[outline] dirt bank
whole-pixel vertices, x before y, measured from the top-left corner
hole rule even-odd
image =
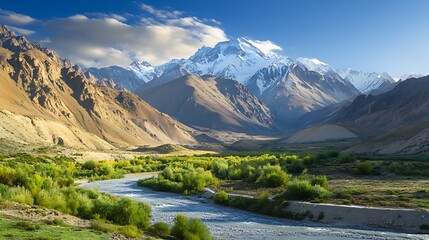
[[[292,213],[307,214],[311,219],[316,220],[322,223],[330,223],[380,228],[392,229],[410,232],[425,232],[419,228],[424,224],[429,224],[429,211],[421,209],[405,209],[352,206],[329,204],[290,201],[288,205],[284,210]]]

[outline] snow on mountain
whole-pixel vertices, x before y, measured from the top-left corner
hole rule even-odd
[[[398,80],[406,80],[412,78],[419,78],[425,76],[422,74],[420,74],[412,72],[413,73],[405,74],[401,75]]]
[[[259,97],[264,91],[270,87],[277,81],[282,78],[286,76],[289,70],[289,65],[284,63],[274,63],[269,66],[261,69],[256,72],[251,78],[247,80],[244,84],[250,92]]]
[[[242,83],[247,80],[260,69],[269,66],[270,64],[283,62],[287,63],[289,60],[277,54],[266,54],[253,45],[250,41],[244,38],[240,38],[218,43],[215,47],[204,47],[198,50],[194,55],[187,59],[174,60],[154,68],[145,62],[135,62],[128,68],[136,72],[137,75],[147,81],[153,80],[155,77],[159,77],[165,69],[167,69],[166,65],[179,64],[185,71],[201,76],[207,74],[232,79]]]
[[[343,78],[347,80],[353,84],[360,92],[364,93],[368,93],[375,89],[379,88],[383,84],[393,83],[396,81],[387,73],[374,73],[376,72],[368,73],[357,70],[349,69],[343,69],[341,70],[337,70],[338,74]]]
[[[128,69],[132,71],[141,79],[146,82],[148,82],[152,80],[155,75],[156,77],[155,68],[147,62],[145,61],[136,61],[132,63],[131,63]]]
[[[325,73],[329,72],[334,70],[327,64],[317,59],[312,58],[314,59],[303,58],[301,57],[296,59],[296,62],[305,66],[308,70],[312,71],[317,72],[322,75],[327,74]]]
[[[177,78],[189,73],[191,73],[199,76],[210,75],[232,79],[247,86],[252,92],[258,96],[271,86],[280,75],[284,75],[287,70],[291,65],[296,64],[303,68],[327,77],[323,79],[335,79],[339,81],[350,81],[361,93],[367,93],[379,87],[384,83],[391,83],[395,80],[386,73],[381,74],[375,73],[366,73],[349,69],[336,71],[327,64],[317,59],[311,58],[298,58],[295,60],[273,53],[269,54],[259,49],[252,41],[245,38],[238,38],[216,44],[214,47],[203,47],[197,51],[194,55],[187,59],[174,59],[162,65],[156,66],[152,66],[146,62],[134,62],[128,68],[133,71],[146,82],[155,81],[161,82],[145,85],[148,87],[155,86],[169,81],[171,76]]]

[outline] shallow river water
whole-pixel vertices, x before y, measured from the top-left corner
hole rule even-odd
[[[346,227],[319,224],[274,218],[242,211],[209,203],[205,199],[183,196],[176,194],[160,192],[156,192],[149,189],[138,187],[136,182],[137,178],[127,178],[112,180],[91,182],[82,184],[81,187],[93,188],[97,188],[102,192],[123,197],[129,197],[136,200],[148,202],[152,207],[152,222],[163,221],[172,224],[174,217],[178,214],[183,214],[189,217],[194,217],[199,218],[209,227],[211,232],[215,237],[227,239],[260,240],[267,239],[303,240],[307,239],[316,240],[362,239],[390,240],[391,239],[429,239],[429,235],[416,235],[385,231],[355,229]]]

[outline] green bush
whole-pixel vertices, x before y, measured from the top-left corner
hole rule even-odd
[[[311,185],[319,185],[324,188],[327,189],[328,187],[328,180],[326,176],[314,176],[310,178],[310,181]]]
[[[176,216],[176,217],[174,220],[174,225],[172,226],[171,233],[172,236],[179,240],[185,240],[186,234],[188,230],[188,227],[189,221],[187,217],[183,215],[180,214]]]
[[[329,197],[329,191],[319,185],[312,185],[310,181],[311,180],[295,179],[288,183],[284,195],[287,199],[296,200],[302,200],[323,199]]]
[[[84,162],[82,165],[82,169],[91,170],[95,170],[95,169],[97,166],[97,162],[93,160],[91,160]]]
[[[148,179],[142,179],[138,181],[138,185],[142,187],[146,187],[156,191],[170,192],[177,193],[183,193],[184,191],[183,184],[179,182],[175,182],[165,179],[155,178],[152,178]]]
[[[24,230],[29,231],[34,231],[40,229],[40,226],[34,223],[26,221],[21,221],[16,223],[16,226]]]
[[[256,183],[260,182],[264,184],[264,186],[271,187],[276,187],[285,186],[290,179],[291,175],[282,170],[280,166],[278,165],[273,166],[269,165],[264,165],[266,166],[258,167],[255,174],[256,178]]]
[[[356,159],[357,159],[355,154],[351,153],[342,153],[338,156],[340,156],[340,161],[343,163],[348,163],[356,161]]]
[[[142,179],[138,181],[138,185],[143,187],[147,187],[157,191],[162,191],[180,193],[189,193],[200,192],[204,191],[206,186],[209,186],[217,184],[218,179],[214,177],[210,171],[207,171],[202,168],[198,168],[196,169],[192,168],[188,169],[178,168],[174,168],[166,167],[163,171],[158,178]]]
[[[118,201],[113,203],[111,207],[111,213],[108,219],[112,221],[113,223],[121,225],[132,225],[136,226],[141,229],[145,229],[149,227],[150,221],[150,217],[151,207],[147,203],[139,202],[132,200],[128,198],[123,198]]]
[[[154,223],[150,230],[152,233],[158,236],[162,237],[166,237],[170,235],[170,227],[167,223],[163,222],[157,222],[155,223]]]
[[[199,219],[189,219],[185,216],[180,214],[175,217],[173,228],[172,226],[171,232],[172,236],[179,240],[210,240],[214,239],[214,238],[210,236],[210,232],[206,225]]]
[[[34,204],[34,200],[32,195],[31,192],[23,187],[13,187],[9,189],[8,194],[9,195],[7,199],[13,201],[17,202],[31,205]]]
[[[71,213],[67,205],[67,202],[63,193],[57,188],[53,188],[46,190],[44,189],[39,192],[35,197],[35,203],[38,205],[43,206],[47,208],[59,210],[59,211],[67,213]]]
[[[214,196],[213,201],[218,204],[225,204],[228,200],[228,194],[224,191],[220,191]]]
[[[143,234],[143,232],[139,230],[136,226],[132,225],[128,225],[124,226],[120,226],[118,227],[118,231],[123,235],[130,238],[141,238]]]
[[[103,232],[107,232],[109,233],[117,231],[117,226],[113,224],[104,223],[96,220],[92,220],[91,223],[90,227],[95,230],[101,231]]]
[[[359,162],[357,163],[355,168],[354,173],[360,175],[368,175],[372,173],[373,169],[373,165],[369,162]]]

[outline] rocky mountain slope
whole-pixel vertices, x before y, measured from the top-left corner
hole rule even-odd
[[[414,124],[404,127],[399,128],[380,135],[371,140],[362,142],[348,149],[347,151],[359,153],[385,154],[404,155],[425,154],[425,155],[429,154],[429,120],[426,119]]]
[[[296,60],[289,59],[275,54],[268,55],[256,47],[249,41],[243,38],[239,38],[225,42],[218,43],[214,48],[204,47],[188,59],[174,60],[148,71],[148,65],[139,73],[153,79],[136,91],[143,97],[142,92],[149,92],[149,89],[165,84],[172,80],[188,74],[200,76],[207,74],[223,78],[227,78],[241,82],[256,96],[262,100],[270,109],[282,128],[288,128],[287,124],[292,120],[307,112],[318,109],[333,103],[337,103],[353,97],[360,92],[353,85],[343,79],[328,65],[316,59],[300,58]],[[158,105],[155,101],[163,101],[159,99],[151,99],[151,104]],[[138,69],[134,63],[133,69]]]
[[[142,86],[145,82],[136,75],[133,71],[117,66],[109,66],[111,67],[99,68],[87,68],[86,70],[93,75],[96,79],[103,79],[103,81],[99,81],[98,84],[105,85],[102,83],[107,83],[107,86],[110,86],[112,81],[116,85],[126,89],[132,91]]]
[[[409,79],[399,83],[391,90],[385,93],[376,96],[372,95],[361,95],[352,101],[341,105],[331,106],[321,110],[307,114],[300,118],[301,127],[306,126],[315,125],[325,123],[334,123],[341,124],[368,130],[374,133],[385,132],[412,125],[429,118],[429,76],[415,79]]]
[[[0,29],[0,102],[0,137],[24,143],[57,144],[72,147],[92,149],[104,149],[116,146],[145,145],[157,145],[167,143],[181,143],[188,144],[196,142],[186,131],[187,127],[158,111],[136,96],[128,92],[118,92],[106,87],[101,87],[91,83],[81,71],[77,71],[68,61],[61,60],[55,52],[30,42],[24,36],[17,36],[3,25]]]
[[[244,132],[247,133],[262,132],[260,131],[268,132],[274,130],[276,127],[269,109],[259,100],[243,87],[244,86],[233,80],[208,76],[199,77],[194,75],[186,75],[177,79],[164,84],[139,93],[142,98],[157,109],[174,117],[180,121],[193,127]]]
[[[281,64],[272,65],[257,72],[250,80],[246,82],[246,86],[256,94],[259,94],[260,99],[269,107],[283,128],[289,128],[289,124],[294,120],[304,114],[324,107],[328,105],[344,101],[353,97],[359,93],[357,89],[347,81],[343,80],[340,76],[327,65],[323,65],[323,69],[308,64],[308,59],[302,59],[291,65]],[[258,85],[263,87],[256,87]]]

